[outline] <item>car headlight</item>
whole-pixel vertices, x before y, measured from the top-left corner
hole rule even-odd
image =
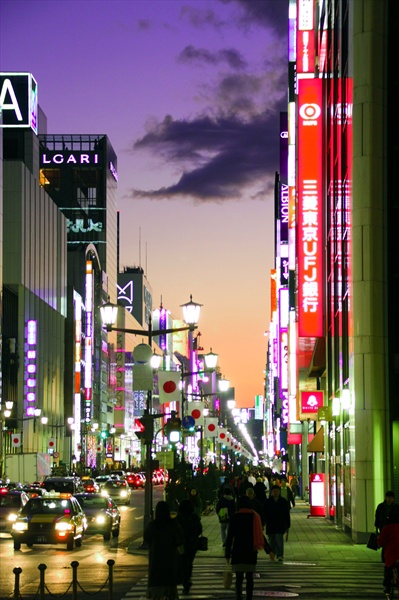
[[[106,521],[106,519],[104,515],[100,515],[96,516],[95,520],[97,524],[104,524]]]
[[[8,517],[7,518],[8,521],[15,522],[18,516],[16,513],[9,513]]]
[[[128,494],[126,490],[121,490],[120,495],[123,498],[127,497]]]
[[[70,523],[63,521],[62,521],[55,524],[55,529],[59,531],[69,531],[73,529],[73,525]]]
[[[26,522],[15,522],[14,524],[13,522],[12,529],[15,531],[24,531],[28,530],[28,523]]]
[[[101,491],[101,495],[104,497],[108,497],[108,494],[106,490],[102,489]]]

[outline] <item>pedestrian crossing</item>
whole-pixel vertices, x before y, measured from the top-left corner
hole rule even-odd
[[[383,574],[383,565],[356,561],[338,562],[325,562],[287,561],[281,563],[259,560],[257,567],[257,572],[254,579],[254,599],[274,597],[287,598],[299,598],[303,600],[316,598],[331,599],[357,598],[362,600],[383,598],[382,578]],[[204,600],[212,598],[235,598],[234,581],[231,588],[226,591],[223,587],[223,572],[225,564],[224,560],[207,557],[195,559],[192,580],[193,584],[189,594],[184,596],[181,585],[179,588],[179,600]],[[124,596],[126,600],[142,600],[146,597],[147,579],[143,578]],[[245,579],[244,581],[244,599],[245,597]]]

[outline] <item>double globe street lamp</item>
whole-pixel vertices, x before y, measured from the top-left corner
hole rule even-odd
[[[102,323],[108,332],[114,331],[147,337],[150,350],[150,354],[152,354],[152,342],[153,338],[161,335],[173,334],[183,331],[188,331],[189,339],[189,348],[190,356],[192,355],[193,331],[197,328],[197,324],[199,319],[201,304],[194,303],[190,294],[190,301],[182,305],[185,327],[170,328],[159,330],[153,330],[152,325],[152,315],[149,315],[148,330],[139,330],[115,326],[117,322],[118,306],[113,304],[109,301],[100,307]],[[153,511],[152,484],[152,471],[151,456],[153,432],[153,419],[160,416],[152,414],[152,393],[149,388],[147,391],[147,400],[143,418],[145,425],[146,434],[144,439],[145,445],[145,468],[146,476],[144,500],[144,510],[143,533],[151,520]]]

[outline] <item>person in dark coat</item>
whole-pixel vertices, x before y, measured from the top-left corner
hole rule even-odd
[[[225,546],[227,534],[228,524],[231,517],[236,511],[236,504],[234,494],[231,487],[225,486],[223,493],[221,497],[218,501],[216,507],[216,513],[218,516],[220,525],[221,533],[222,545]]]
[[[246,496],[248,497],[250,501],[250,505],[251,509],[258,513],[261,519],[262,524],[262,528],[264,526],[263,507],[261,503],[259,502],[255,496],[255,493],[254,488],[247,488],[246,492]]]
[[[375,527],[377,532],[381,532],[384,526],[388,524],[391,520],[393,516],[396,523],[399,516],[399,505],[395,501],[395,496],[393,491],[390,490],[385,493],[385,500],[377,506],[375,514]]]
[[[192,577],[193,564],[197,550],[198,544],[198,538],[202,533],[202,524],[200,519],[196,513],[192,502],[188,498],[181,501],[178,509],[177,520],[184,532],[184,553],[181,557],[182,567],[182,580],[184,593],[188,594],[192,585],[191,577]]]
[[[246,577],[246,600],[252,600],[254,584],[253,575],[256,569],[257,557],[257,551],[264,548],[264,539],[261,522],[259,515],[250,508],[250,502],[248,497],[245,495],[238,498],[238,510],[231,518],[229,524],[226,542],[225,556],[228,561],[231,561],[232,569],[235,573],[236,577],[235,582],[236,600],[242,600],[242,591],[244,576]]]
[[[282,562],[284,558],[284,533],[288,538],[288,531],[290,527],[290,508],[287,500],[280,495],[280,486],[273,484],[270,496],[263,505],[263,510],[266,527],[266,533],[268,537],[270,545],[279,562]]]
[[[148,544],[149,548],[148,581],[148,586],[147,597],[156,600],[178,600],[177,584],[180,583],[181,576],[180,557],[184,552],[184,533],[178,521],[171,518],[168,503],[161,501],[157,503],[155,511],[155,519],[149,523],[144,532],[143,541]]]
[[[260,503],[261,503],[262,507],[268,496],[267,491],[265,485],[259,477],[254,487],[255,497]]]

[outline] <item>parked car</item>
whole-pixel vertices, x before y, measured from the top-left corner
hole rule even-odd
[[[102,534],[105,542],[112,537],[118,537],[120,530],[120,523],[121,519],[120,512],[116,504],[110,496],[106,497],[99,493],[80,493],[75,496],[82,508],[86,516],[87,522],[87,528],[85,533],[90,534]]]
[[[72,550],[74,546],[80,547],[82,543],[82,538],[87,525],[86,517],[78,501],[71,494],[53,492],[40,497],[31,498],[22,508],[12,526],[11,534],[14,541],[14,550],[20,550],[21,544],[25,542],[29,548],[36,544],[53,544],[66,543],[67,550]]]
[[[0,488],[0,532],[11,533],[13,523],[16,521],[20,509],[28,502],[29,498],[25,492],[21,490],[9,490],[6,488]]]
[[[128,505],[130,504],[131,494],[131,490],[129,486],[126,481],[122,480],[111,479],[105,483],[101,492],[105,496],[110,496],[114,502],[123,504]]]

